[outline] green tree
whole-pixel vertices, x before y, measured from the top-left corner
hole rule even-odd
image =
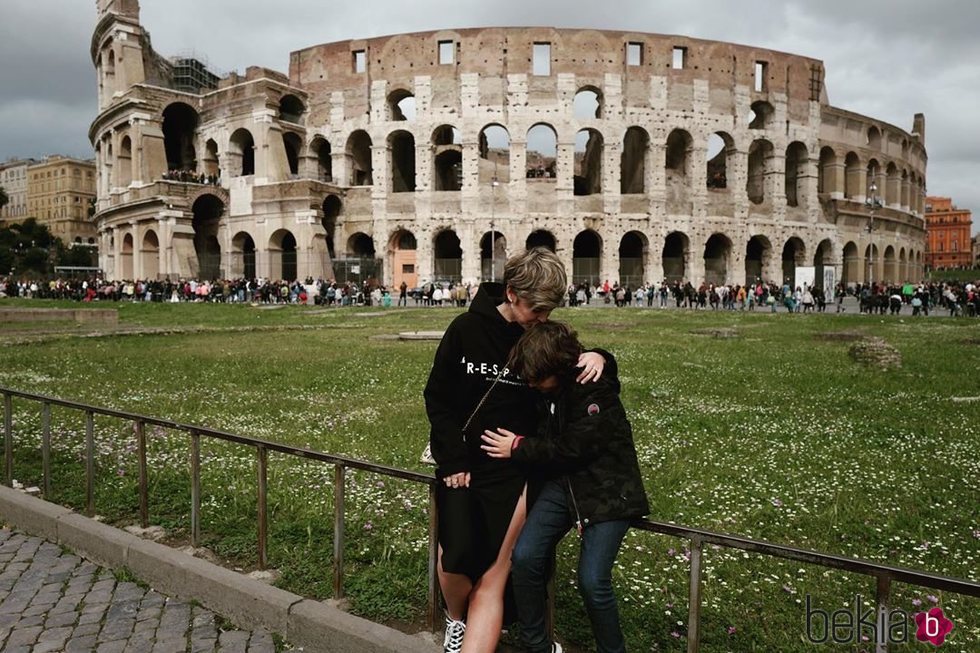
[[[9,202],[9,197],[7,193],[4,188],[0,185],[0,209],[3,209]]]

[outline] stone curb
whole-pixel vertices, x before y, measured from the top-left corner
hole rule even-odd
[[[310,600],[160,544],[146,540],[83,516],[68,509],[0,485],[0,518],[21,530],[67,547],[98,564],[112,568],[125,568],[160,592],[185,600],[192,600],[244,627],[261,627],[280,634],[291,644],[311,653],[330,652],[386,653],[394,651],[412,653],[433,653],[442,649],[433,643],[347,613],[323,602]]]

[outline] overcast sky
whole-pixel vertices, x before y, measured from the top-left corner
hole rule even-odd
[[[602,3],[579,0],[497,0],[490,2],[435,0],[363,0],[343,3],[308,0],[142,0],[141,19],[160,55],[194,52],[221,73],[260,64],[287,73],[289,52],[323,42],[444,28],[523,25],[633,30],[743,43],[814,57],[825,62],[828,96],[833,106],[878,118],[910,131],[914,112],[926,115],[927,181],[929,194],[953,197],[955,204],[976,212],[975,225],[980,226],[980,7],[978,0],[699,0],[614,0]],[[96,82],[88,47],[96,17],[95,0],[0,0],[0,160],[56,153],[92,157],[86,133],[96,111]]]

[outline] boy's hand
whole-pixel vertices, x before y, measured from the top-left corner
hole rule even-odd
[[[582,367],[583,370],[576,379],[577,383],[583,384],[596,381],[601,377],[605,364],[605,358],[600,354],[596,352],[585,352],[580,355],[577,363],[577,367]]]
[[[485,444],[481,445],[481,449],[487,452],[490,457],[495,458],[510,458],[517,435],[505,429],[499,428],[496,431],[486,430],[481,437]]]

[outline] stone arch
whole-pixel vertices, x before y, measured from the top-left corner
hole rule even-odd
[[[904,168],[901,172],[901,180],[900,205],[903,210],[909,210],[910,206],[911,188],[911,184],[908,170]]]
[[[574,195],[590,195],[602,193],[602,167],[604,143],[601,133],[597,130],[589,128],[577,132],[575,140],[574,165]]]
[[[729,163],[735,156],[737,152],[733,137],[726,132],[719,131],[710,135],[708,140],[706,162],[706,185],[708,189],[719,191],[728,189]]]
[[[403,121],[414,120],[416,116],[416,98],[409,90],[402,88],[398,88],[389,93],[387,102],[388,112],[388,119],[391,121]]]
[[[703,257],[705,274],[704,283],[716,285],[725,285],[728,279],[732,254],[732,242],[728,236],[717,231],[709,237],[705,244]]]
[[[871,158],[868,163],[866,169],[866,197],[870,199],[873,195],[881,197],[885,190],[878,185],[878,179],[881,173],[881,167],[877,159]]]
[[[620,181],[621,189],[621,194],[644,194],[646,190],[646,162],[649,149],[650,138],[646,130],[637,126],[632,126],[627,129],[624,138],[621,159]]]
[[[491,183],[495,178],[501,183],[508,183],[510,179],[510,138],[508,130],[500,124],[494,123],[482,127],[479,136],[479,184]]]
[[[666,142],[665,168],[666,178],[667,201],[681,201],[687,198],[690,176],[691,157],[693,149],[693,140],[689,132],[679,128],[671,131]]]
[[[749,286],[759,282],[767,282],[771,280],[766,277],[771,265],[772,251],[772,244],[768,237],[758,234],[751,237],[747,242],[745,256],[745,285]]]
[[[215,177],[220,177],[221,172],[219,164],[218,147],[215,139],[208,139],[205,144],[205,151],[203,159],[204,174]]]
[[[782,281],[784,284],[788,283],[791,289],[795,289],[796,285],[796,267],[805,265],[806,255],[806,248],[802,239],[796,236],[792,236],[786,240],[782,253]]]
[[[413,232],[404,228],[398,228],[391,235],[388,241],[387,256],[387,264],[392,272],[392,288],[399,288],[403,281],[409,289],[419,287],[417,253],[417,240]]]
[[[433,167],[433,191],[460,191],[462,184],[462,140],[460,130],[450,125],[441,125],[434,130],[432,135]]]
[[[528,250],[538,247],[543,247],[553,252],[556,252],[556,241],[555,237],[549,230],[539,229],[530,233],[527,238],[524,246]]]
[[[253,237],[248,232],[242,231],[235,234],[231,242],[232,246],[231,267],[232,265],[231,275],[235,277],[243,277],[247,279],[253,279],[257,277],[256,262],[256,246]]]
[[[342,212],[343,207],[342,200],[337,195],[331,194],[325,197],[321,207],[323,216],[321,222],[326,234],[326,242],[329,255],[332,259],[336,257],[335,240],[337,221]]]
[[[128,134],[121,138],[117,162],[118,168],[118,186],[123,187],[127,187],[133,182],[133,170],[132,141]]]
[[[647,261],[649,246],[648,239],[642,232],[633,230],[624,234],[620,241],[619,248],[619,282],[623,285],[635,288],[645,283],[645,274],[647,266]]]
[[[125,280],[132,280],[134,277],[133,260],[134,242],[133,234],[127,231],[123,236],[120,253],[121,257],[120,264],[121,278]]]
[[[348,138],[345,150],[345,154],[349,161],[350,181],[350,186],[369,186],[373,184],[372,145],[372,140],[365,130],[356,130]]]
[[[194,234],[193,239],[196,259],[190,267],[197,278],[203,280],[212,280],[221,277],[221,248],[218,239],[218,232],[222,219],[225,214],[225,204],[218,195],[210,193],[203,193],[192,203],[192,226]]]
[[[899,251],[898,262],[898,278],[894,279],[896,283],[900,283],[908,281],[911,277],[911,276],[908,266],[908,259],[905,246],[902,246]]]
[[[756,129],[763,130],[768,128],[772,123],[775,113],[774,107],[768,102],[764,100],[759,100],[752,103],[750,109],[751,112],[749,124],[749,129]]]
[[[794,141],[787,147],[785,159],[785,194],[788,207],[806,206],[806,183],[809,158],[808,150],[802,142]]]
[[[332,155],[331,146],[328,140],[321,135],[317,135],[310,144],[310,151],[316,156],[317,164],[317,179],[322,181],[329,182],[333,182],[332,163]]]
[[[280,100],[278,110],[278,116],[281,121],[297,124],[301,122],[303,114],[306,112],[306,107],[300,98],[292,94],[284,94]]]
[[[771,171],[773,151],[773,146],[771,142],[765,139],[758,139],[753,141],[749,149],[748,162],[748,175],[746,183],[746,192],[749,200],[754,204],[762,204],[768,199],[766,195],[767,187],[767,177]]]
[[[297,134],[293,132],[284,132],[282,135],[283,143],[286,155],[289,173],[294,176],[299,174],[299,162],[300,154],[303,145],[301,137]]]
[[[844,198],[854,200],[861,194],[860,182],[861,184],[861,163],[860,159],[856,153],[852,151],[847,153],[845,160],[845,179]]]
[[[557,133],[553,126],[547,123],[537,123],[528,130],[527,135],[526,176],[530,178],[557,178]]]
[[[140,252],[141,256],[142,277],[148,279],[155,279],[159,277],[160,273],[160,264],[159,253],[160,251],[159,238],[155,230],[151,229],[147,229],[143,235]]]
[[[196,171],[196,157],[195,146],[196,134],[200,121],[198,112],[188,104],[181,102],[174,102],[165,107],[162,113],[163,120],[162,127],[168,170],[177,170]]]
[[[880,150],[882,145],[882,138],[881,131],[876,126],[872,125],[867,129],[867,146],[871,149]]]
[[[884,249],[883,265],[883,282],[889,284],[894,284],[899,282],[897,264],[896,250],[894,246],[889,245]]]
[[[853,241],[849,241],[845,245],[842,252],[842,277],[841,281],[846,285],[858,283],[861,272],[861,263],[857,246]]]
[[[462,253],[461,241],[454,229],[446,228],[438,231],[433,237],[433,282],[459,282],[462,278]]]
[[[391,189],[393,193],[406,192],[414,192],[416,188],[415,139],[413,133],[403,130],[397,130],[388,135],[388,144],[390,156],[390,167]]]
[[[586,283],[594,286],[600,282],[602,250],[602,240],[600,235],[592,229],[585,229],[577,234],[573,241],[572,264],[572,280],[573,284]]]
[[[670,283],[684,281],[687,277],[689,268],[690,250],[690,240],[684,232],[674,231],[667,234],[662,252],[662,263],[665,280]]]
[[[581,87],[576,93],[573,102],[573,115],[578,120],[590,120],[602,117],[603,101],[603,96],[600,89],[591,85]]]
[[[229,140],[228,154],[230,162],[230,176],[253,176],[256,172],[255,144],[254,139],[250,131],[244,128],[239,128],[233,132]]]
[[[298,266],[297,253],[297,242],[293,233],[286,229],[278,229],[270,237],[268,245],[270,254],[270,276],[285,281],[293,281],[297,279]]]
[[[494,280],[502,279],[504,266],[507,256],[507,244],[506,237],[498,229],[484,233],[480,240],[481,275],[483,279]],[[493,243],[491,248],[491,238]]]
[[[889,162],[886,168],[886,180],[884,192],[883,191],[885,206],[896,206],[900,205],[902,183],[898,168],[894,162]]]
[[[356,232],[348,238],[346,246],[346,252],[348,257],[359,258],[374,258],[376,254],[375,244],[373,238],[369,235],[363,232]]]
[[[826,267],[833,267],[834,257],[834,249],[832,239],[823,239],[818,245],[815,252],[813,260],[813,266],[815,269],[815,286],[822,288],[828,297],[833,288],[828,288],[824,287],[824,275]]]
[[[830,146],[823,146],[820,151],[818,189],[818,194],[825,194],[842,193],[843,189],[838,187],[835,172],[838,162],[835,151]]]

